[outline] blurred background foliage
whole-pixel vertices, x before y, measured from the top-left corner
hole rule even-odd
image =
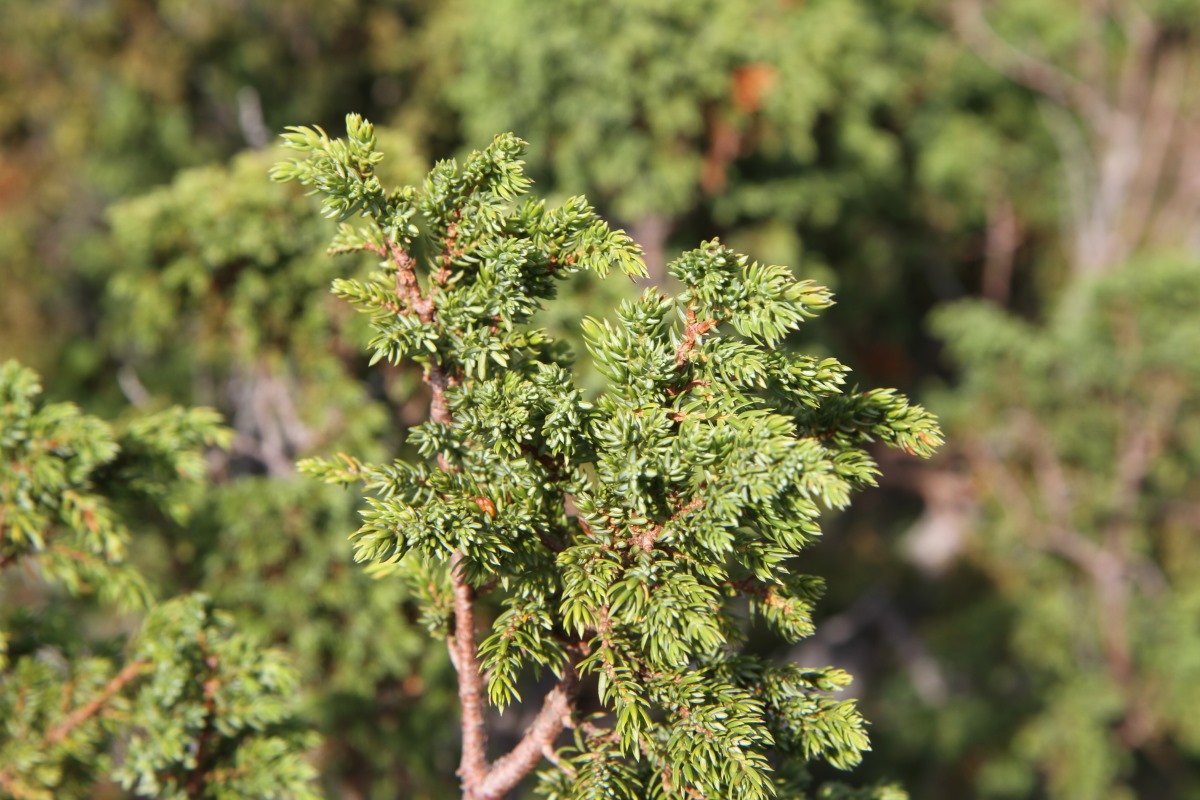
[[[306,712],[325,742],[313,755],[330,797],[455,797],[455,701],[445,653],[427,646],[400,587],[364,577],[348,556],[357,498],[296,480],[290,463],[309,452],[352,451],[376,459],[395,451],[428,405],[416,376],[388,367],[367,371],[362,324],[327,293],[328,283],[365,265],[322,255],[331,230],[313,202],[265,179],[283,126],[319,123],[335,134],[350,110],[377,122],[389,179],[411,183],[432,164],[512,130],[530,142],[529,171],[550,196],[584,195],[643,244],[654,283],[673,254],[708,237],[832,285],[840,304],[806,335],[845,354],[862,385],[898,385],[943,415],[950,445],[930,466],[884,461],[883,485],[838,522],[841,532],[811,556],[834,589],[815,637],[782,657],[847,666],[874,729],[866,775],[899,778],[919,798],[1186,798],[1200,794],[1200,696],[1200,413],[1200,3],[1195,0],[806,0],[446,0],[0,1],[0,359],[14,357],[41,371],[48,395],[107,417],[179,403],[216,406],[235,433],[231,450],[208,461],[213,486],[191,499],[194,514],[180,522],[151,504],[132,508],[135,558],[162,597],[198,589],[297,660]],[[26,648],[104,649],[114,630],[93,607],[34,627],[26,609],[45,605],[25,587],[2,594],[0,613]],[[563,329],[638,289],[615,281],[579,284],[546,321]]]

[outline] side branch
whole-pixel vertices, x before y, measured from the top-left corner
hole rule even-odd
[[[442,366],[434,363],[427,368],[424,380],[430,387],[432,395],[430,410],[430,419],[438,424],[450,425],[452,421],[452,416],[445,397],[445,391],[452,386],[457,385],[457,381],[450,376]],[[439,462],[443,460],[439,455]],[[447,468],[443,464],[443,469]]]
[[[427,323],[432,322],[434,314],[433,300],[422,293],[415,272],[416,262],[412,255],[395,243],[388,240],[387,244],[391,260],[396,270],[396,293],[405,303],[417,313],[422,322]]]
[[[631,538],[631,542],[645,552],[651,552],[658,538],[665,527],[675,522],[684,515],[705,505],[705,501],[697,496],[675,510],[665,523],[651,523],[641,528],[633,527],[634,534]]]
[[[578,678],[574,663],[568,662],[558,683],[546,696],[541,709],[521,740],[510,752],[494,763],[477,790],[480,800],[491,800],[502,797],[510,791],[535,768],[543,756],[551,756],[555,740],[569,722],[573,707]]]
[[[694,310],[690,307],[687,311],[686,323],[684,332],[685,336],[684,341],[680,343],[677,349],[675,361],[677,368],[682,369],[686,362],[690,353],[695,347],[699,338],[718,325],[718,321],[713,319],[707,319],[697,322]]]
[[[64,721],[50,730],[46,737],[46,743],[51,746],[59,744],[67,738],[74,729],[99,713],[108,702],[131,682],[151,666],[149,661],[141,660],[132,662],[126,666],[106,684],[104,688],[91,700],[71,713]]]
[[[461,779],[468,798],[480,798],[476,790],[487,776],[487,735],[484,716],[483,675],[478,658],[474,617],[475,592],[467,582],[462,565],[462,552],[456,550],[451,559],[450,573],[453,589],[455,612],[454,636],[450,643],[453,663],[458,672],[459,695],[462,714],[462,756],[458,773]]]

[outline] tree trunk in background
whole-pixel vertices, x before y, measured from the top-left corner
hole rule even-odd
[[[1059,150],[1063,169],[1065,204],[1063,227],[1073,275],[1083,277],[1106,273],[1126,262],[1139,248],[1188,247],[1200,251],[1200,105],[1186,88],[1200,83],[1200,57],[1193,34],[1149,15],[1133,0],[1083,4],[1080,40],[1068,63],[1057,63],[999,35],[990,23],[981,0],[957,0],[951,8],[954,30],[976,54],[1005,75],[1042,96],[1048,128]],[[1002,13],[1002,2],[994,5]]]
[[[1016,253],[1022,242],[1022,232],[1019,217],[1010,197],[1003,195],[989,204],[985,248],[985,258],[981,290],[984,297],[1001,306],[1006,306],[1011,296],[1011,285]]]
[[[631,224],[629,233],[636,243],[642,247],[648,274],[646,285],[662,287],[666,279],[666,246],[671,227],[667,217],[659,215],[647,215]]]

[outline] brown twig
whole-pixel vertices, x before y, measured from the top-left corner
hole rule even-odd
[[[508,753],[493,764],[476,790],[477,800],[494,800],[502,797],[510,791],[537,766],[543,756],[553,752],[553,743],[569,722],[573,708],[578,676],[574,664],[568,662],[556,686],[547,693],[540,711],[518,744]]]
[[[434,316],[434,306],[432,300],[422,293],[415,271],[416,262],[412,255],[395,243],[389,240],[387,244],[391,260],[396,270],[395,279],[396,294],[407,306],[417,313],[423,323],[431,323]]]
[[[678,346],[675,360],[677,368],[682,368],[687,361],[689,355],[696,345],[699,337],[718,325],[718,321],[713,319],[707,319],[698,322],[693,308],[689,307],[686,313],[685,336],[684,341]]]
[[[449,426],[452,422],[452,416],[447,403],[445,395],[446,390],[458,383],[441,365],[435,363],[427,368],[424,379],[431,389],[432,395],[430,410],[430,419],[435,422]]]
[[[468,582],[462,564],[463,554],[456,550],[451,558],[450,574],[453,590],[455,613],[454,633],[452,643],[454,663],[458,672],[458,688],[462,717],[462,756],[458,773],[462,781],[466,796],[472,800],[482,800],[474,791],[487,775],[487,734],[484,716],[483,674],[478,658],[474,614],[475,591]]]
[[[453,256],[461,255],[461,251],[455,249],[458,233],[457,224],[452,222],[447,229],[445,247],[441,256],[439,270],[431,276],[436,286],[445,286],[449,279]]]
[[[422,293],[416,274],[416,262],[412,255],[389,239],[386,243],[388,253],[395,268],[395,292],[401,304],[400,314],[410,309],[425,324],[434,322],[436,311],[432,297],[433,289],[427,294]],[[458,380],[441,364],[434,362],[427,367],[423,379],[431,390],[430,420],[450,426],[452,419],[445,395],[447,389],[458,384]],[[444,469],[450,469],[443,453],[438,455],[438,464]]]
[[[679,507],[668,519],[665,523],[652,523],[640,528],[633,528],[635,532],[630,541],[645,552],[651,552],[658,538],[666,526],[671,524],[687,513],[706,505],[700,497],[694,497],[687,503]]]
[[[149,661],[142,660],[129,663],[115,676],[104,687],[96,696],[73,712],[61,723],[50,729],[46,737],[47,745],[54,746],[65,740],[74,729],[99,713],[108,702],[131,682],[151,666]]]

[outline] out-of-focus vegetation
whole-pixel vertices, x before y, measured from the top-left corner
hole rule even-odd
[[[814,557],[834,588],[818,636],[786,655],[815,663],[831,656],[853,671],[875,749],[864,767],[927,798],[1188,798],[1200,789],[1200,733],[1188,713],[1200,676],[1195,540],[1200,531],[1195,303],[1200,264],[1200,4],[1192,0],[1039,0],[733,0],[280,2],[0,2],[0,355],[38,367],[48,394],[108,418],[180,403],[216,406],[235,433],[230,450],[209,460],[211,488],[182,488],[194,513],[177,519],[148,501],[124,507],[136,561],[161,597],[200,588],[243,626],[293,654],[305,714],[325,736],[313,759],[331,796],[455,797],[453,699],[446,655],[425,648],[400,588],[365,578],[348,557],[355,497],[325,492],[291,474],[296,457],[343,448],[384,459],[429,404],[414,373],[365,371],[363,327],[327,296],[327,283],[366,265],[321,256],[330,224],[291,190],[267,182],[271,142],[284,125],[318,122],[335,134],[352,110],[379,122],[395,183],[410,182],[433,163],[509,129],[531,142],[529,171],[548,195],[584,194],[640,241],[661,281],[663,256],[714,234],[738,249],[832,284],[839,301],[805,345],[836,347],[867,385],[900,384],[946,416],[948,447],[928,468],[885,465],[885,486],[839,522],[847,533]],[[9,655],[104,652],[123,630],[95,601],[31,584],[8,561],[0,577],[0,629],[12,631]],[[616,301],[582,288],[575,297],[581,317]]]

